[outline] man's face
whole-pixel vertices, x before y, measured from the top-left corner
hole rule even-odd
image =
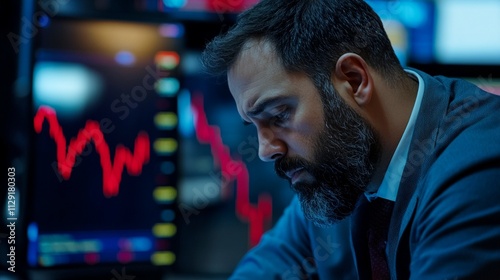
[[[378,158],[376,151],[377,143],[372,129],[344,102],[338,102],[331,106],[323,106],[323,101],[317,89],[309,78],[304,74],[286,72],[274,52],[271,44],[264,41],[251,41],[245,45],[240,57],[228,73],[228,83],[239,112],[245,122],[252,123],[256,126],[259,140],[259,157],[265,161],[274,161],[276,173],[281,177],[289,180],[293,190],[297,192],[305,216],[319,226],[328,226],[346,217],[352,213],[359,198],[365,190],[373,174],[374,166]],[[339,98],[335,93],[330,92],[326,95]]]

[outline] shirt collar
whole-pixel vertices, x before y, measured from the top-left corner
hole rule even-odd
[[[377,197],[384,198],[395,202],[401,179],[407,160],[409,149],[415,126],[416,121],[421,105],[424,93],[424,88],[425,86],[424,81],[420,75],[414,71],[410,70],[405,70],[408,74],[413,76],[418,79],[418,85],[419,83],[416,99],[409,120],[402,136],[388,166],[382,182],[377,192],[373,194],[366,194],[369,201]]]

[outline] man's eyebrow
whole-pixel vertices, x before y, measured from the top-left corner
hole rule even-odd
[[[259,100],[256,104],[254,104],[252,108],[251,108],[247,111],[246,115],[250,117],[255,117],[261,114],[266,108],[275,106],[281,103],[290,98],[289,96],[272,96],[274,97],[270,97]]]

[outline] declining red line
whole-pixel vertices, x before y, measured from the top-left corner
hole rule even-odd
[[[249,200],[249,176],[247,168],[244,162],[232,159],[228,147],[223,144],[219,128],[214,126],[209,126],[204,109],[202,95],[193,96],[192,104],[192,108],[195,113],[195,125],[197,138],[200,143],[209,144],[215,160],[219,163],[223,177],[228,181],[236,181],[236,213],[239,219],[249,223],[249,239],[250,246],[256,245],[259,241],[266,228],[266,224],[272,220],[272,199],[270,195],[266,193],[259,195],[257,206],[251,204]]]
[[[77,156],[81,155],[84,148],[92,140],[100,157],[100,162],[103,172],[103,194],[107,197],[116,196],[119,192],[119,187],[122,177],[123,167],[127,167],[128,174],[135,176],[141,175],[143,165],[149,161],[150,153],[150,144],[148,135],[144,132],[140,132],[135,140],[134,153],[132,154],[129,149],[120,144],[115,148],[115,156],[113,162],[111,161],[110,150],[108,145],[97,121],[88,120],[84,128],[79,131],[76,137],[71,139],[68,148],[66,144],[66,139],[57,118],[56,113],[52,108],[45,106],[40,106],[34,118],[34,128],[37,133],[41,132],[44,120],[48,121],[50,137],[56,142],[56,153],[58,165],[58,169],[61,175],[65,180],[69,180]]]

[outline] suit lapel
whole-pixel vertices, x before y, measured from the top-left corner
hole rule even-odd
[[[434,150],[437,136],[441,122],[446,112],[450,97],[446,88],[434,78],[420,71],[414,70],[423,78],[425,85],[424,94],[416,122],[413,137],[411,142],[407,160],[400,184],[389,231],[387,250],[389,268],[394,279],[400,278],[396,265],[396,256],[400,246],[409,246],[409,244],[400,244],[402,240],[402,236],[409,224],[411,220],[418,201],[418,195],[415,191],[422,176],[422,170],[425,170],[426,160]],[[406,260],[398,259],[399,262],[409,265],[410,259]],[[407,254],[402,254],[403,258]],[[408,268],[403,269],[405,272]]]

